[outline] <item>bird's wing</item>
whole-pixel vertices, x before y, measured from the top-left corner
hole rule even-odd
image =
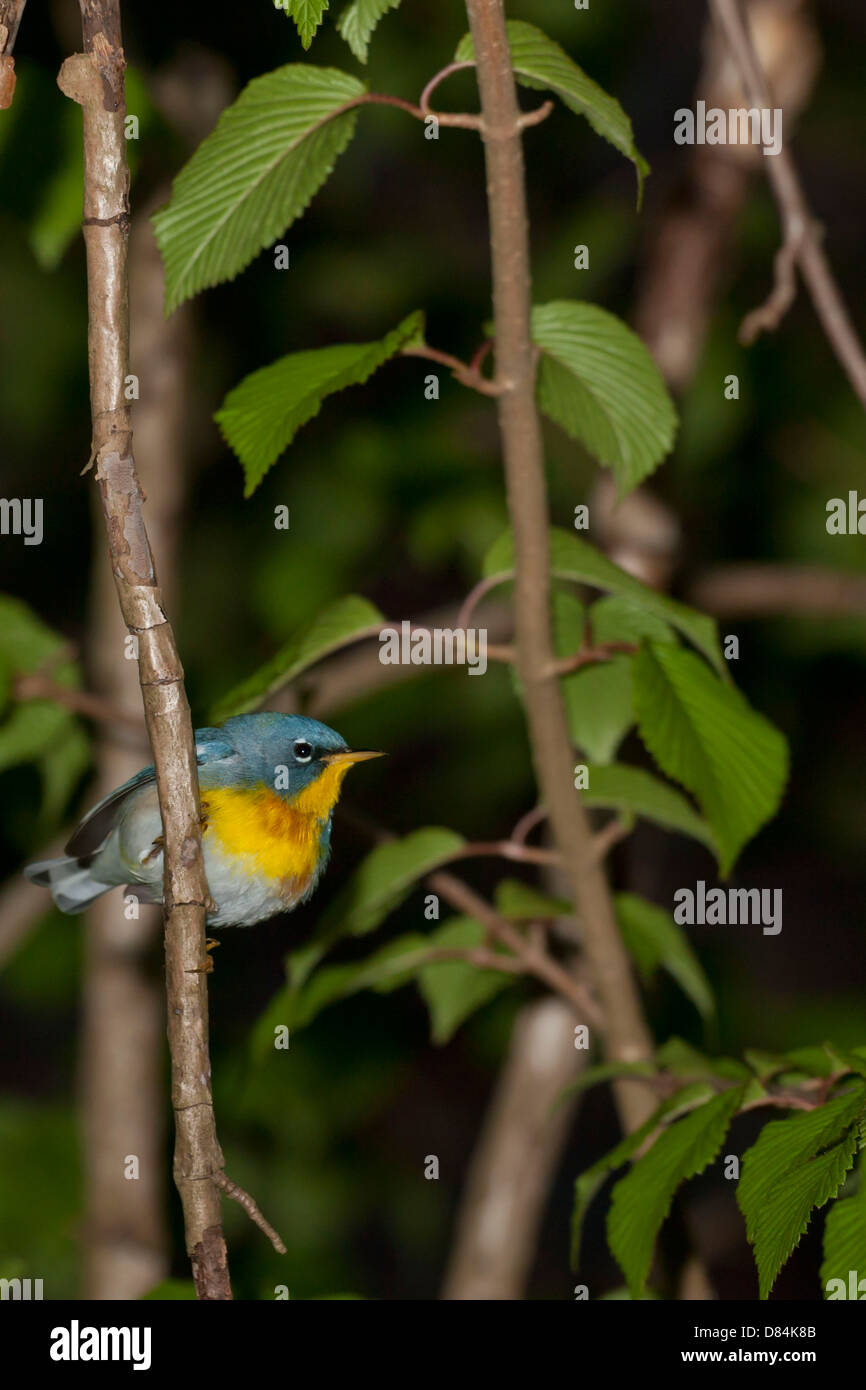
[[[82,820],[65,847],[66,854],[81,859],[91,856],[99,851],[118,822],[129,798],[144,787],[155,782],[156,775],[154,766],[147,766],[97,804]],[[201,766],[232,756],[236,751],[229,737],[221,729],[203,728],[195,732],[197,763]]]

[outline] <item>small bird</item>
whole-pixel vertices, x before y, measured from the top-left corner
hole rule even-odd
[[[214,927],[251,925],[293,908],[311,897],[329,859],[332,817],[345,774],[352,764],[380,756],[378,752],[350,750],[341,736],[326,725],[304,716],[263,713],[230,717],[223,726],[202,728],[195,733],[201,804],[204,865],[212,904],[206,922]],[[75,915],[113,887],[124,886],[142,902],[163,902],[163,839],[154,768],[148,766],[104,799],[84,817],[66,847],[66,857],[28,865],[23,872],[32,882],[49,887],[60,911]]]

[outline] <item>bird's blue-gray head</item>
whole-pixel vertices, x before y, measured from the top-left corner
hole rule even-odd
[[[372,752],[352,752],[341,735],[327,725],[305,716],[266,712],[229,718],[222,727],[201,729],[195,733],[200,767],[199,779],[203,790],[213,787],[251,788],[263,785],[291,802],[310,788],[312,793],[306,798],[317,813],[319,798],[312,795],[313,784],[321,783],[323,803],[330,802],[328,812],[336,800],[343,775],[353,763],[380,755]]]

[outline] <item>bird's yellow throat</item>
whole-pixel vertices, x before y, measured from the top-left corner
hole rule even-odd
[[[228,855],[254,858],[258,871],[271,878],[308,880],[318,866],[322,830],[339,796],[343,779],[352,763],[348,761],[327,764],[321,774],[290,802],[262,784],[252,789],[222,788],[203,792],[202,807],[206,822],[206,836],[213,835]]]

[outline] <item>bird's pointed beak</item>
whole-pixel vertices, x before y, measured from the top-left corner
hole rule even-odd
[[[340,752],[324,755],[321,761],[329,765],[341,765],[348,766],[360,762],[384,756],[384,752],[376,751],[354,751],[348,750]]]

